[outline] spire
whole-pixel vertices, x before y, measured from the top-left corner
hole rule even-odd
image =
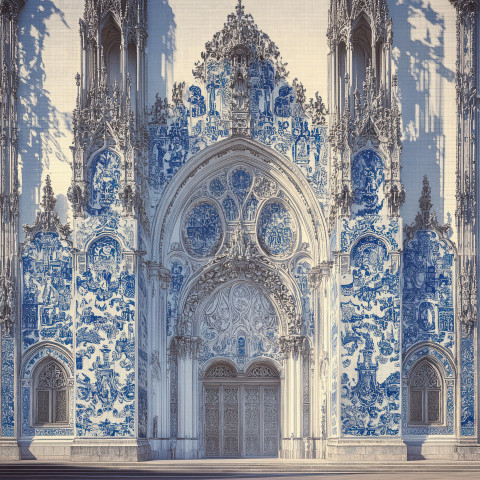
[[[450,230],[450,224],[442,225],[438,223],[436,212],[431,212],[432,207],[431,196],[431,190],[427,175],[423,176],[423,186],[419,202],[419,211],[416,216],[415,221],[411,226],[405,226],[405,230],[408,241],[412,239],[417,231],[422,230],[431,230],[435,231],[444,239]]]
[[[56,202],[55,196],[52,188],[51,183],[50,175],[47,175],[45,182],[45,185],[43,189],[43,195],[41,205],[43,212],[51,214],[55,208]]]
[[[432,206],[431,199],[431,190],[428,179],[427,175],[424,175],[423,180],[423,185],[422,192],[420,197],[419,202],[420,211],[418,215],[420,215],[422,220],[423,224],[427,224],[431,216],[431,210]]]
[[[70,226],[67,224],[63,225],[60,221],[58,214],[55,210],[56,200],[53,189],[51,185],[51,180],[49,175],[47,175],[43,189],[43,194],[40,206],[40,212],[38,212],[33,226],[24,225],[24,229],[27,239],[33,239],[37,233],[41,231],[52,232],[56,232],[64,238],[67,238],[71,232]]]

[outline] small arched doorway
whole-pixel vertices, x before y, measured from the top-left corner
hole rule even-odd
[[[274,457],[278,456],[280,428],[280,380],[278,372],[272,365],[261,362],[256,362],[243,374],[238,374],[234,366],[223,362],[219,362],[212,365],[205,373],[203,380],[203,448],[205,457]]]

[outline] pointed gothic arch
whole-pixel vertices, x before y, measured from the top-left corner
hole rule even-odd
[[[314,241],[318,247],[312,251],[313,260],[316,265],[327,259],[328,232],[324,215],[318,199],[304,175],[292,161],[278,154],[271,149],[250,138],[242,137],[230,137],[200,151],[181,168],[166,188],[159,203],[154,217],[152,231],[152,244],[158,246],[152,250],[152,260],[166,265],[173,230],[178,226],[174,220],[180,216],[186,202],[196,193],[195,191],[212,173],[236,164],[245,164],[269,176],[287,192],[293,210],[296,216],[304,222],[305,234],[312,246]]]

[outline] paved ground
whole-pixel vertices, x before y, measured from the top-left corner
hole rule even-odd
[[[181,480],[199,479],[224,480],[230,479],[241,480],[253,480],[257,479],[278,480],[390,480],[478,480],[480,476],[480,471],[438,472],[427,473],[423,472],[383,473],[326,472],[322,473],[305,473],[301,474],[289,473],[279,474],[275,473],[271,474],[266,473],[256,474],[232,474],[226,475],[206,474],[159,474],[153,471],[130,469],[120,471],[116,469],[76,468],[72,467],[43,469],[32,466],[19,469],[13,468],[5,469],[1,466],[0,479],[19,480],[39,479],[64,480],[103,479],[127,480],[142,479]]]
[[[6,463],[0,466],[0,479],[17,480],[43,479],[48,480],[69,480],[102,479],[128,480],[141,479],[182,480],[199,479],[224,480],[228,479],[243,480],[267,479],[272,480],[439,480],[480,480],[480,463],[463,462],[446,464],[435,462],[408,462],[397,464],[349,464],[339,465],[324,461],[287,461],[275,459],[230,460],[158,461],[145,462],[138,464],[65,464],[29,461]]]

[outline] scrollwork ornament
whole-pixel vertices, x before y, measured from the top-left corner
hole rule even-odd
[[[271,292],[272,298],[283,312],[287,326],[291,323],[297,322],[298,313],[294,295],[284,281],[277,267],[265,256],[261,254],[256,246],[245,241],[245,237],[240,229],[235,236],[235,240],[227,246],[224,253],[210,262],[201,270],[186,297],[183,308],[183,314],[177,323],[177,329],[180,336],[191,332],[196,315],[198,305],[213,292],[218,285],[237,279],[244,279],[255,284],[261,285],[262,289],[266,289]]]

